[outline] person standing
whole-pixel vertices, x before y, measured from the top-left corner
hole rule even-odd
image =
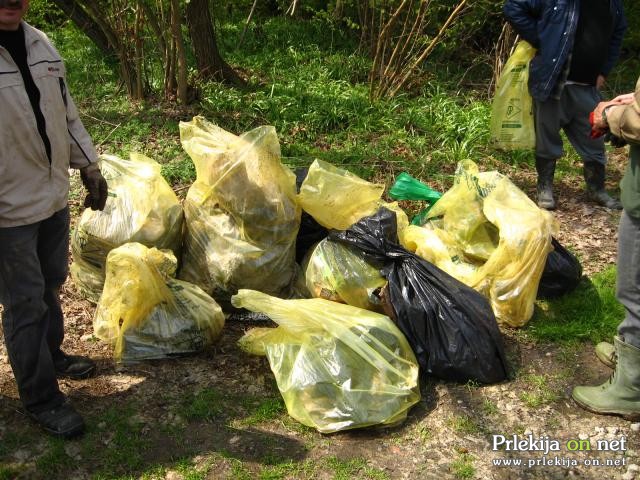
[[[551,210],[557,208],[553,193],[553,180],[557,161],[563,154],[563,143],[561,135],[562,130],[583,161],[583,169],[587,198],[610,209],[622,209],[621,203],[605,191],[605,166],[607,160],[603,138],[591,138],[588,116],[601,99],[599,92],[618,58],[624,33],[627,25],[621,0],[507,0],[502,8],[505,18],[519,35],[538,50],[531,61],[529,71],[529,90],[533,99],[536,136],[535,160],[537,173],[537,202],[540,207]]]
[[[617,298],[625,308],[625,318],[618,327],[613,348],[615,355],[607,356],[615,370],[609,380],[600,386],[578,386],[573,389],[572,396],[580,406],[595,413],[618,415],[631,420],[640,420],[640,77],[633,93],[620,96],[609,102],[600,102],[593,111],[593,120],[596,133],[610,132],[613,136],[629,143],[629,162],[621,184],[621,198],[623,207],[618,234],[617,285]]]
[[[61,349],[64,333],[63,316],[58,292],[68,274],[69,212],[68,204],[69,182],[69,167],[80,169],[81,179],[88,191],[85,206],[103,210],[107,197],[107,185],[98,168],[96,152],[67,90],[63,60],[44,34],[23,21],[30,0],[0,0],[0,102],[2,109],[0,124],[0,301],[3,306],[2,324],[7,351],[22,402],[28,415],[51,434],[63,437],[72,437],[84,431],[84,421],[59,389],[57,377],[84,378],[94,373],[96,363],[85,357],[67,355]]]

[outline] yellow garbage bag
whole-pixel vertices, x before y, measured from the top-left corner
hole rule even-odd
[[[182,237],[182,227],[183,217],[182,208],[176,195],[161,174],[161,166],[149,157],[132,152],[129,159],[123,159],[110,155],[101,155],[100,160],[101,169],[109,188],[109,197],[103,211],[85,209],[72,235],[71,246],[73,261],[71,268],[71,275],[76,285],[85,298],[97,303],[102,291],[105,273],[105,261],[110,250],[129,242],[138,242],[150,247],[171,250],[179,256]]]
[[[518,327],[527,323],[532,315],[538,287],[548,253],[552,250],[551,237],[558,232],[557,222],[550,213],[539,208],[505,176],[497,172],[481,172],[473,161],[463,161],[458,166],[453,187],[437,202],[427,215],[427,222],[423,227],[411,226],[406,229],[403,241],[405,248],[428,260],[446,272],[485,295],[489,298],[497,320],[502,325]]]
[[[274,127],[259,127],[238,137],[199,117],[194,117],[192,122],[180,122],[181,144],[196,165],[197,179],[189,189],[184,205],[186,221],[186,232],[182,262],[179,278],[196,284],[219,301],[226,301],[240,288],[252,288],[277,295],[286,294],[295,275],[295,242],[300,223],[301,211],[295,200],[296,190],[295,175],[281,163],[279,142]]]
[[[270,329],[260,328],[251,330],[239,340],[240,347],[251,353],[266,355],[268,359],[289,414],[299,422],[325,433],[374,425],[394,425],[404,420],[410,407],[420,400],[418,381],[418,364],[406,339],[389,318],[383,315],[358,308],[321,299],[281,300],[256,291],[241,290],[231,299],[234,306],[265,313],[280,326]]]
[[[169,250],[150,249],[139,243],[128,243],[111,251],[107,257],[105,286],[94,316],[93,324],[95,336],[114,345],[114,361],[126,363],[159,358],[199,351],[212,344],[220,335],[226,319],[219,305],[197,286],[173,278],[177,267],[177,260]]]
[[[361,255],[346,246],[327,239],[324,239],[311,248],[304,259],[302,269],[304,273],[306,286],[313,297],[344,303],[361,308],[382,313],[383,310],[379,298],[375,293],[385,285],[386,281],[377,269],[366,262]]]
[[[490,132],[491,141],[496,147],[504,150],[523,149],[530,149],[535,147],[535,131],[533,115],[533,103],[528,89],[529,63],[537,50],[525,41],[519,41],[513,54],[509,57],[497,82],[491,113]]]
[[[344,230],[362,218],[374,214],[382,206],[392,210],[397,213],[399,237],[409,223],[406,213],[400,208],[396,202],[388,204],[381,200],[385,185],[371,183],[346,170],[339,168],[321,160],[316,159],[309,168],[308,173],[300,188],[297,198],[304,211],[308,213],[320,224],[328,229]]]

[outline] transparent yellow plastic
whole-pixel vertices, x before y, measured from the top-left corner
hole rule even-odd
[[[296,201],[295,175],[281,163],[279,142],[274,128],[266,126],[257,128],[240,136],[234,135],[200,117],[194,117],[192,122],[180,122],[181,143],[196,166],[197,178],[189,190],[184,205],[187,232],[179,278],[197,284],[216,299],[226,301],[240,288],[254,288],[268,293],[283,294],[289,287],[295,274],[295,242],[300,223],[301,210]]]
[[[477,165],[470,160],[459,163],[453,187],[447,191],[428,213],[427,222],[423,227],[411,226],[406,229],[402,245],[431,262],[454,277],[484,294],[489,298],[497,320],[502,325],[520,327],[527,323],[532,315],[538,287],[548,253],[552,250],[551,237],[558,232],[558,224],[550,213],[541,209],[506,177],[497,172],[479,172]]]
[[[325,433],[374,425],[394,425],[404,420],[410,407],[420,400],[417,362],[406,339],[389,318],[383,315],[354,307],[321,299],[281,300],[256,291],[241,290],[231,299],[234,306],[265,313],[280,326],[269,329],[261,328],[250,330],[238,343],[248,352],[267,356],[289,414],[299,422]]]
[[[219,305],[197,286],[172,278],[176,271],[177,263],[175,256],[168,250],[150,249],[139,243],[128,243],[111,251],[107,258],[105,286],[94,316],[94,334],[99,338],[114,345],[114,358],[116,362],[130,363],[135,361],[159,358],[198,351],[213,343],[220,336],[224,323],[224,315]]]
[[[535,48],[525,41],[519,41],[513,54],[509,57],[497,82],[495,95],[492,105],[490,128],[490,138],[495,147],[505,150],[522,149],[532,149],[535,145],[535,132],[533,114],[533,102],[528,90],[528,81],[529,63],[536,53]]]
[[[347,246],[325,239],[311,248],[303,262],[303,270],[307,288],[313,297],[344,303],[361,308],[374,311],[382,312],[380,301],[375,292],[386,284],[386,280],[381,275],[378,268],[373,267],[364,260],[361,254],[353,251]]]
[[[307,176],[302,184],[297,198],[304,211],[310,214],[318,223],[329,229],[344,230],[362,218],[373,214],[382,206],[395,211],[398,219],[398,231],[399,235],[409,223],[407,215],[395,202],[387,204],[381,200],[385,185],[371,183],[346,170],[339,168],[321,160],[315,160],[309,168]]]
[[[71,275],[83,296],[96,303],[103,289],[105,261],[110,250],[129,242],[138,242],[150,247],[170,249],[179,257],[182,238],[183,212],[178,198],[161,174],[161,166],[151,158],[132,152],[129,159],[122,159],[112,155],[101,155],[100,160],[101,171],[108,184],[109,196],[103,211],[85,209],[72,236],[71,247],[74,262],[71,267]]]

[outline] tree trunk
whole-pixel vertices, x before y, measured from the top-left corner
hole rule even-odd
[[[245,82],[238,75],[226,62],[220,54],[218,48],[210,10],[208,4],[208,0],[191,0],[186,7],[186,16],[192,42],[198,70],[200,74],[203,78],[221,81],[240,87],[245,86]]]
[[[171,0],[171,23],[172,33],[176,43],[177,63],[178,68],[177,83],[178,101],[184,105],[188,103],[187,88],[187,72],[186,57],[181,29],[180,12],[179,0]]]
[[[110,43],[107,37],[101,28],[83,8],[80,4],[73,0],[53,0],[53,3],[61,9],[74,23],[82,32],[86,34],[105,56],[114,58],[118,57],[117,53],[114,48]]]

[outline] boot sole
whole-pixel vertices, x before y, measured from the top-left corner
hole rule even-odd
[[[640,420],[640,412],[636,413],[632,413],[616,411],[601,411],[597,410],[582,402],[572,397],[575,403],[576,403],[582,408],[588,411],[596,414],[605,415],[613,415],[621,417],[626,420],[631,421],[636,421]]]
[[[64,378],[74,380],[83,380],[89,378],[94,375],[96,370],[95,366],[79,373],[70,374],[62,372],[56,372],[56,378]]]
[[[77,437],[83,434],[85,429],[83,424],[76,426],[66,431],[62,432],[48,428],[40,423],[40,426],[44,431],[53,436],[58,438],[69,439]]]

